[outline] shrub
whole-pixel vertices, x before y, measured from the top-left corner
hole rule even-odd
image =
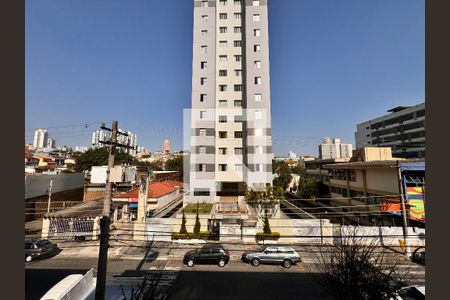
[[[195,234],[199,234],[200,232],[201,225],[200,222],[199,218],[198,211],[197,211],[195,223],[193,231]]]
[[[256,233],[256,235],[255,237],[257,241],[268,240],[278,240],[280,237],[280,233],[278,232],[273,232],[269,234],[268,234],[261,232],[260,233]]]
[[[180,234],[187,234],[186,223],[186,219],[184,211],[183,212],[182,221],[180,230]]]
[[[207,231],[202,231],[197,234],[193,233],[184,233],[172,232],[171,235],[172,240],[193,239],[201,239],[205,240],[208,239],[209,235],[209,232]]]
[[[272,232],[270,226],[269,220],[267,216],[265,216],[263,220],[264,224],[263,230],[264,234],[266,234],[270,235]]]

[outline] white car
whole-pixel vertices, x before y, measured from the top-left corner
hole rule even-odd
[[[413,285],[409,286],[407,286],[402,288],[398,290],[396,295],[395,298],[391,298],[391,300],[420,300],[425,299],[425,286]]]

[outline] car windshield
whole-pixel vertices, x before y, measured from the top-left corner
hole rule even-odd
[[[51,244],[47,241],[38,241],[35,243],[38,248],[44,246],[48,244]]]

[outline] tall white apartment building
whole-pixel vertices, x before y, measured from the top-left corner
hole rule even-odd
[[[124,149],[126,153],[127,153],[131,155],[136,155],[137,153],[137,134],[135,134],[130,131],[123,131],[120,129],[119,128],[119,132],[123,132],[127,134],[128,135],[124,135],[118,134],[117,139],[118,143],[130,146],[133,149]]]
[[[319,145],[319,153],[320,159],[329,159],[342,158],[351,157],[353,148],[352,144],[342,144],[340,139],[332,139],[329,137],[324,137],[322,141],[322,144]]]
[[[194,0],[193,61],[192,90],[190,175],[189,174],[190,193],[189,202],[219,202],[221,197],[230,197],[241,196],[249,189],[263,188],[272,182],[272,154],[270,95],[268,16],[267,0]]]
[[[47,147],[48,139],[48,133],[46,129],[37,129],[34,134],[33,147],[35,149],[42,149]]]
[[[96,130],[92,135],[92,140],[91,144],[93,148],[98,148],[103,147],[106,145],[102,143],[100,143],[109,140],[109,133],[102,130]]]

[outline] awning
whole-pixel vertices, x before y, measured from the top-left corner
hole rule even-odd
[[[129,203],[128,206],[128,208],[137,208],[138,207],[138,203]]]

